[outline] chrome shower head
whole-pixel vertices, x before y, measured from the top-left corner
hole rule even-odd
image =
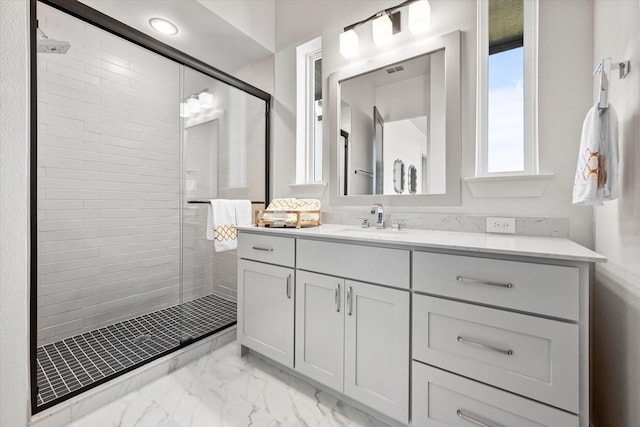
[[[39,27],[37,30],[43,38],[37,41],[37,53],[45,53],[66,54],[70,47],[70,43],[66,41],[61,41],[50,39],[47,36]]]
[[[70,47],[70,43],[66,41],[59,41],[51,39],[46,39],[42,40],[38,40],[37,47],[37,53],[47,53],[64,54],[68,51]]]

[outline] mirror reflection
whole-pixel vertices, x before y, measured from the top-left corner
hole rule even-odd
[[[339,154],[341,187],[341,195],[445,194],[446,190],[445,73],[445,49],[435,51],[384,67],[379,69],[340,81],[340,121],[341,149]],[[409,170],[405,165],[409,165],[412,176],[408,176]]]

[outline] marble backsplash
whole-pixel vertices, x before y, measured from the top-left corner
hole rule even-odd
[[[485,216],[473,215],[438,214],[412,213],[385,213],[384,218],[386,227],[391,227],[392,220],[402,220],[405,228],[447,231],[473,232],[486,233],[486,220],[488,216],[495,217],[499,215],[489,215]],[[516,217],[516,234],[523,235],[555,237],[568,237],[569,231],[569,223],[567,218],[545,217]],[[373,216],[365,213],[366,208],[363,208],[363,212],[343,211],[323,211],[323,223],[327,223],[351,225],[360,225],[362,218],[366,217],[373,222]]]

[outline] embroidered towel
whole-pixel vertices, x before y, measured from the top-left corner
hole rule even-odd
[[[235,227],[236,224],[235,201],[231,200],[215,199],[210,201],[208,208],[207,229],[207,240],[214,240],[214,250],[218,252],[237,249],[237,231]]]
[[[611,104],[607,109],[600,110],[597,103],[588,111],[583,124],[580,148],[574,184],[573,197],[573,203],[580,205],[602,205],[602,200],[611,200],[618,197],[618,125],[617,116]]]

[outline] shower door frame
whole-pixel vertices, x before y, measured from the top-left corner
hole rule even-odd
[[[265,102],[265,185],[264,204],[268,206],[270,199],[270,159],[271,131],[270,116],[272,98],[270,94],[181,51],[157,40],[117,20],[75,0],[30,0],[30,145],[29,149],[30,187],[30,279],[29,287],[30,293],[30,347],[30,383],[31,411],[33,415],[137,368],[215,333],[211,332],[189,341],[132,366],[65,395],[48,403],[38,406],[37,401],[37,291],[38,267],[37,222],[37,174],[38,168],[37,153],[37,2],[50,6],[67,14],[180,64],[188,67],[249,94]]]

